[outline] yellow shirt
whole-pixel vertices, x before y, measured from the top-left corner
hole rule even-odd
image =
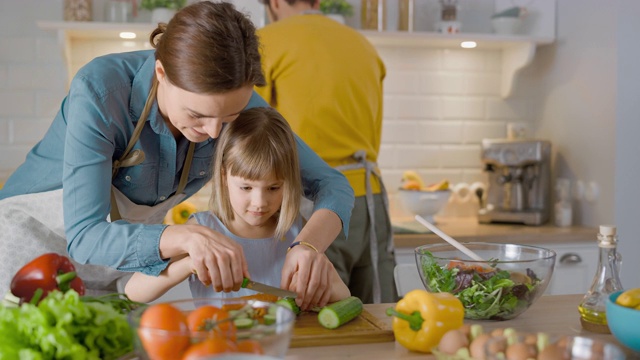
[[[262,59],[267,85],[263,87],[256,87],[256,91],[286,118],[295,132],[323,159],[332,167],[354,163],[352,156],[357,150],[365,150],[369,161],[376,162],[380,146],[383,114],[383,92],[382,83],[385,76],[385,67],[376,50],[365,37],[355,30],[320,14],[302,14],[283,19],[258,30],[262,46]],[[357,197],[365,193],[364,169],[344,171]],[[380,187],[376,178],[372,177],[373,193],[379,193]]]

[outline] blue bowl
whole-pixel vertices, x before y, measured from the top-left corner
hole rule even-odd
[[[617,291],[609,296],[606,302],[606,315],[609,328],[616,339],[625,346],[635,351],[640,353],[640,325],[640,310],[626,307],[616,304],[616,300],[623,291]]]

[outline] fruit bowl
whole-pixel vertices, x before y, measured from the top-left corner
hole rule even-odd
[[[451,190],[428,191],[399,189],[398,192],[399,197],[404,207],[415,215],[419,215],[429,222],[434,223],[433,216],[443,209],[447,203],[451,195]]]
[[[223,354],[227,356],[251,356],[265,359],[284,358],[289,346],[296,315],[286,307],[278,304],[256,300],[213,298],[201,298],[160,303],[137,309],[129,313],[129,322],[134,330],[134,342],[135,350],[141,360],[178,359],[189,360],[206,359]]]
[[[640,355],[640,326],[637,325],[640,323],[640,309],[632,308],[623,306],[616,303],[617,299],[623,291],[618,291],[613,293],[607,298],[606,305],[606,311],[607,323],[611,332],[617,340],[625,346],[635,351]]]
[[[421,279],[427,290],[431,292],[451,292],[462,302],[465,309],[465,318],[475,320],[508,320],[516,317],[525,311],[543,294],[551,279],[555,265],[556,253],[552,250],[534,246],[480,242],[462,243],[486,261],[473,260],[452,245],[444,244],[423,245],[415,249],[415,256]]]

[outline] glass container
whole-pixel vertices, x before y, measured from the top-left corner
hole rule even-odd
[[[582,327],[589,331],[601,333],[610,333],[606,317],[606,302],[609,295],[619,290],[623,289],[619,276],[621,261],[621,256],[617,251],[617,241],[616,226],[601,225],[597,237],[599,250],[598,267],[589,290],[584,296],[578,307]]]
[[[362,0],[361,7],[361,28],[365,30],[371,30],[384,31],[386,28],[386,0]]]
[[[414,0],[399,0],[398,5],[398,31],[407,31],[411,32],[414,31]]]
[[[64,21],[92,21],[92,0],[64,0],[63,17]]]

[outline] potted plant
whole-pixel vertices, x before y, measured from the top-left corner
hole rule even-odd
[[[176,11],[180,9],[186,5],[186,0],[141,0],[140,5],[141,8],[151,11],[151,22],[156,23],[163,22],[168,23],[171,18],[172,18]]]
[[[348,1],[344,0],[321,0],[319,6],[320,4],[320,11],[327,16],[332,18],[344,24],[345,22],[345,17],[353,16],[353,7]]]

